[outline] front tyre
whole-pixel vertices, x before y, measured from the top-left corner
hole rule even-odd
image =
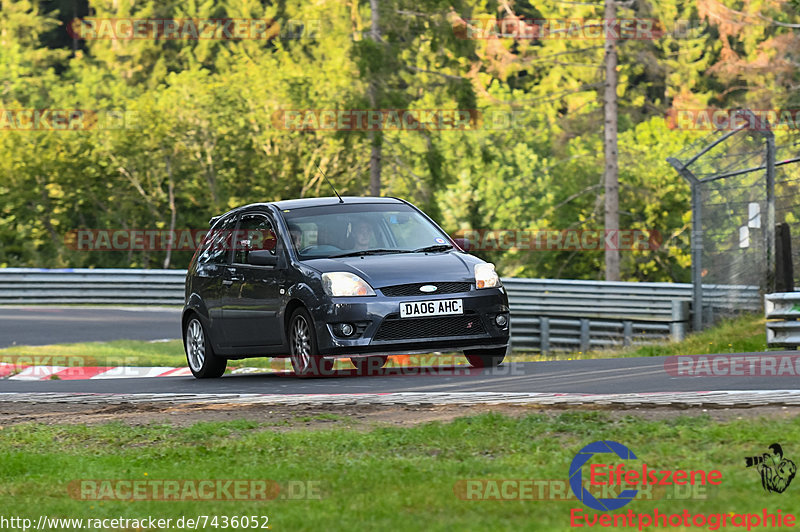
[[[291,315],[289,329],[290,359],[295,374],[300,377],[331,375],[333,371],[334,360],[318,356],[317,339],[313,329],[311,317],[304,308],[299,308]]]
[[[184,344],[188,365],[194,377],[199,379],[206,378],[217,378],[223,375],[225,371],[227,363],[226,359],[218,357],[214,353],[203,326],[198,317],[194,316],[188,322],[186,327]]]
[[[507,347],[501,347],[503,348],[488,349],[465,351],[464,353],[466,358],[471,366],[477,368],[484,368],[497,367],[503,362],[506,355]]]

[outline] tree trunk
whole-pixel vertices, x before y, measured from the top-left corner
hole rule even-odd
[[[606,73],[604,103],[604,135],[605,169],[604,177],[605,189],[605,230],[607,235],[613,235],[605,241],[618,243],[619,217],[618,144],[617,140],[618,128],[618,110],[616,90],[617,86],[617,62],[616,37],[610,27],[615,29],[616,11],[615,0],[605,0],[604,28],[606,32],[605,41],[605,69]],[[610,246],[606,243],[605,258],[605,277],[607,281],[620,281],[620,256],[618,245]]]
[[[380,196],[381,192],[382,148],[380,132],[370,131],[369,134],[369,138],[371,146],[370,165],[370,196]]]
[[[171,264],[171,257],[174,243],[172,239],[175,234],[176,219],[177,215],[174,185],[170,156],[166,158],[166,163],[168,179],[168,197],[170,213],[169,236],[167,240],[167,245],[166,256],[163,265],[163,269],[169,269]]]
[[[370,130],[368,134],[371,148],[370,163],[370,196],[380,196],[381,190],[382,150],[382,132]],[[379,24],[379,10],[378,8],[379,0],[370,0],[371,16],[371,21],[370,38],[378,44],[381,39]],[[370,80],[368,91],[369,104],[371,109],[376,109],[378,104],[378,89],[377,82],[374,78]]]

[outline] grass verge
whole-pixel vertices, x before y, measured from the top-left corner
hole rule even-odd
[[[554,493],[555,500],[463,500],[467,493],[457,487],[462,480],[567,480],[572,459],[583,446],[598,440],[614,440],[626,445],[639,457],[625,466],[640,469],[643,462],[653,469],[720,470],[723,483],[696,490],[682,499],[666,499],[654,491],[655,499],[634,500],[620,512],[649,512],[655,508],[668,513],[761,513],[762,509],[796,512],[800,509],[794,484],[782,495],[765,493],[756,470],[744,468],[744,456],[761,455],[772,442],[782,442],[788,459],[800,458],[800,417],[777,421],[765,418],[715,422],[706,416],[651,421],[631,416],[612,416],[602,411],[537,414],[514,418],[492,413],[406,428],[380,427],[365,432],[343,429],[279,432],[264,424],[245,420],[196,424],[182,429],[165,424],[130,427],[115,423],[95,426],[20,424],[0,430],[0,503],[3,513],[37,519],[39,515],[79,518],[218,516],[267,515],[273,530],[570,530],[570,510],[574,508],[593,514],[589,508]],[[167,480],[271,479],[283,487],[294,486],[293,498],[265,501],[179,501],[81,500],[79,491],[69,496],[69,485],[86,479]],[[590,463],[621,463],[599,454]],[[489,492],[472,491],[472,498]]]

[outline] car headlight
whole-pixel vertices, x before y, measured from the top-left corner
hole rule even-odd
[[[357,275],[346,272],[334,272],[330,273],[322,273],[322,279],[323,289],[329,296],[338,297],[365,296],[374,296],[375,292],[369,284]]]
[[[501,285],[500,279],[495,270],[494,264],[488,263],[483,263],[474,265],[474,270],[476,285],[477,289],[500,287]]]

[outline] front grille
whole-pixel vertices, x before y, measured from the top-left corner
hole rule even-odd
[[[384,320],[374,338],[375,341],[394,340],[406,340],[428,338],[436,338],[477,335],[486,334],[479,315],[468,315],[406,319],[398,318],[388,318]]]
[[[433,282],[429,283],[421,283],[398,285],[386,287],[380,289],[385,296],[392,297],[400,297],[426,295],[451,294],[469,292],[471,288],[471,283],[467,282]],[[437,287],[436,291],[429,293],[421,292],[419,288],[426,285],[432,285]]]

